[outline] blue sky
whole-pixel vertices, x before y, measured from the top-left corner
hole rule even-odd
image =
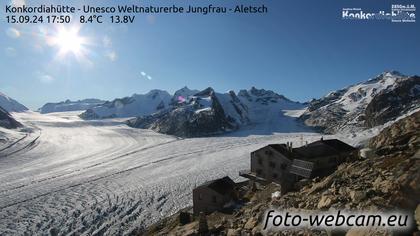
[[[0,28],[0,72],[0,90],[35,110],[45,103],[73,99],[94,98],[111,99],[149,91],[156,88],[173,92],[186,85],[191,88],[202,89],[210,86],[221,92],[232,89],[236,91],[253,86],[273,90],[295,100],[304,101],[321,96],[332,90],[369,79],[385,70],[397,70],[407,75],[420,74],[420,32],[419,23],[392,23],[388,21],[345,21],[341,19],[341,8],[346,7],[358,7],[374,11],[384,10],[389,11],[392,3],[416,3],[412,1],[380,1],[376,0],[338,1],[289,0],[285,1],[173,1],[180,5],[197,2],[204,6],[208,3],[232,6],[236,3],[264,3],[269,9],[269,13],[260,15],[136,15],[135,23],[124,25],[99,24],[63,26],[65,32],[78,29],[76,39],[83,43],[77,50],[69,49],[58,40],[67,40],[57,36],[64,30],[47,24],[31,25],[14,25],[5,23],[3,0]],[[89,1],[107,5],[140,3],[133,1]],[[83,1],[69,1],[50,1],[50,3],[72,3],[79,7]],[[26,1],[30,5],[48,1]],[[145,4],[158,1],[140,1]],[[170,5],[172,1],[160,1]]]

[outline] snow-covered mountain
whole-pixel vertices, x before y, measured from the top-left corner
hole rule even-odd
[[[9,112],[21,112],[26,111],[29,109],[15,100],[0,92],[0,107]]]
[[[197,90],[191,90],[186,86],[176,91],[173,96],[171,100],[171,104],[174,105],[185,102],[191,96],[201,91]]]
[[[273,117],[271,114],[278,113],[283,110],[290,110],[301,109],[305,106],[301,103],[292,101],[282,95],[280,95],[270,90],[258,89],[253,87],[249,90],[239,90],[238,97],[243,105],[247,107],[248,111],[248,116],[250,120],[254,123],[263,123],[272,122],[268,119],[276,119],[277,115]],[[272,121],[276,123],[276,120]]]
[[[189,100],[181,101],[172,107],[147,116],[141,116],[128,121],[128,124],[133,127],[152,129],[158,132],[163,133],[186,137],[211,135],[234,129],[237,121],[232,118],[225,112],[219,99],[220,95],[216,95],[216,92],[212,88],[208,88],[186,99]]]
[[[21,126],[21,124],[14,119],[6,110],[1,107],[0,108],[0,127],[11,129],[12,128],[16,128]]]
[[[308,108],[300,118],[306,125],[316,127],[327,133],[335,133],[341,131],[356,131],[383,124],[404,114],[420,107],[420,80],[418,76],[407,77],[396,71],[389,71],[381,74],[369,80],[340,90],[334,91],[319,99],[315,99],[310,102]]]
[[[102,104],[106,102],[105,101],[97,99],[84,99],[82,100],[75,101],[67,100],[62,102],[54,103],[47,103],[40,108],[39,107],[39,112],[43,114],[47,113],[58,112],[71,111],[86,110],[91,108]]]
[[[295,102],[289,100],[283,96],[268,90],[260,90],[253,87],[249,90],[241,90],[238,95],[233,91],[222,93],[215,92],[212,88],[208,88],[193,95],[183,96],[179,99],[179,95],[184,89],[177,91],[171,101],[179,101],[175,104],[172,104],[169,108],[147,116],[142,116],[129,120],[128,124],[133,127],[153,129],[158,132],[185,137],[206,136],[233,130],[252,124],[265,123],[270,120],[271,121],[281,123],[281,109],[292,109],[303,108],[302,104]]]
[[[237,94],[233,91],[218,93],[213,88],[208,88],[202,91],[192,90],[186,87],[175,92],[172,96],[165,91],[153,90],[144,95],[135,95],[121,99],[117,99],[89,109],[80,116],[85,119],[90,119],[120,117],[136,117],[127,122],[130,126],[151,129],[163,133],[186,137],[204,136],[216,134],[247,127],[259,129],[262,133],[295,131],[310,127],[317,128],[325,133],[354,132],[380,125],[420,108],[420,81],[418,76],[407,76],[395,71],[388,71],[381,74],[367,81],[346,87],[346,88],[331,92],[322,98],[313,100],[307,104],[295,102],[270,90],[258,89],[254,87],[248,90],[240,90]],[[306,106],[306,112],[294,113],[304,123],[299,124],[289,116],[288,111],[304,110]],[[291,129],[285,129],[286,125]]]
[[[135,94],[130,97],[120,98],[116,99],[112,101],[108,101],[100,105],[88,109],[79,116],[84,119],[99,119],[104,118],[127,117],[133,117],[143,115],[148,115],[153,113],[157,111],[168,107],[172,97],[168,92],[161,90],[152,90],[146,94]]]

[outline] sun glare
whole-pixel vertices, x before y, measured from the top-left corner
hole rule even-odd
[[[62,27],[58,28],[56,33],[50,37],[50,44],[58,48],[58,57],[63,58],[70,54],[74,55],[78,59],[83,59],[86,55],[86,51],[85,47],[87,43],[87,39],[79,35],[80,28],[75,26],[66,28]]]

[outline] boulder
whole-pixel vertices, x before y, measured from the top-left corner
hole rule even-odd
[[[349,194],[351,199],[353,203],[358,203],[363,200],[366,196],[365,192],[359,191],[350,191],[350,193]]]
[[[250,230],[254,228],[258,223],[257,219],[253,217],[249,218],[249,219],[244,226],[245,229]]]
[[[328,195],[323,195],[319,201],[317,207],[319,209],[323,209],[328,208],[332,205],[333,201],[332,197]]]

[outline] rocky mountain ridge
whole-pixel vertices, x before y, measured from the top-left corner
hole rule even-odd
[[[226,93],[217,93],[210,87],[187,97],[175,95],[172,101],[178,101],[167,108],[150,115],[142,116],[129,120],[127,124],[133,127],[152,129],[158,132],[184,137],[192,137],[213,135],[234,130],[252,123],[264,122],[267,118],[272,116],[270,112],[272,110],[279,112],[283,109],[303,108],[302,104],[291,101],[283,96],[269,90],[259,89],[253,87],[249,90],[241,90],[237,95],[233,90]]]
[[[4,94],[0,92],[0,107],[1,107],[8,112],[23,112],[28,110],[28,108],[23,105],[15,100]]]
[[[306,111],[299,119],[307,125],[318,129],[327,133],[334,133],[346,131],[355,132],[383,124],[396,118],[401,115],[420,108],[420,77],[416,76],[407,76],[395,71],[390,71],[381,74],[370,80],[335,91],[331,92],[325,96],[319,99],[315,99],[310,102]]]
[[[261,134],[268,133],[268,129],[274,132],[298,132],[303,131],[302,126],[307,131],[313,129],[326,133],[354,133],[374,127],[378,127],[403,115],[420,109],[420,76],[406,76],[396,71],[384,72],[369,80],[334,91],[319,99],[314,99],[308,103],[302,103],[294,102],[270,90],[258,89],[254,87],[248,90],[241,90],[237,93],[231,91],[220,93],[208,88],[201,91],[183,87],[172,95],[162,90],[153,90],[146,94],[135,94],[130,97],[119,98],[98,105],[87,103],[88,109],[79,116],[85,119],[122,118],[136,117],[126,122],[132,127],[152,129],[158,132],[184,137],[192,137],[213,135],[255,125],[263,125]],[[44,110],[64,110],[73,109],[72,102],[64,102],[64,104],[50,105],[61,107],[48,109],[46,105]],[[299,114],[298,123],[294,119],[285,119],[284,112],[287,110],[296,110],[295,114]],[[303,114],[299,110],[306,108]]]
[[[55,112],[76,111],[82,110],[86,110],[102,104],[106,102],[104,100],[96,99],[82,99],[84,100],[79,100],[75,101],[67,100],[62,102],[54,103],[47,103],[37,110],[39,111],[39,112],[43,114]]]
[[[22,126],[19,122],[14,119],[10,113],[1,107],[0,108],[0,127],[1,127],[9,129],[17,128]]]
[[[145,94],[135,94],[130,97],[118,98],[112,101],[108,101],[100,105],[88,109],[79,116],[84,119],[94,119],[113,118],[132,117],[142,115],[148,115],[162,109],[167,108],[169,104],[172,97],[168,92],[161,90],[156,89],[149,92]]]

